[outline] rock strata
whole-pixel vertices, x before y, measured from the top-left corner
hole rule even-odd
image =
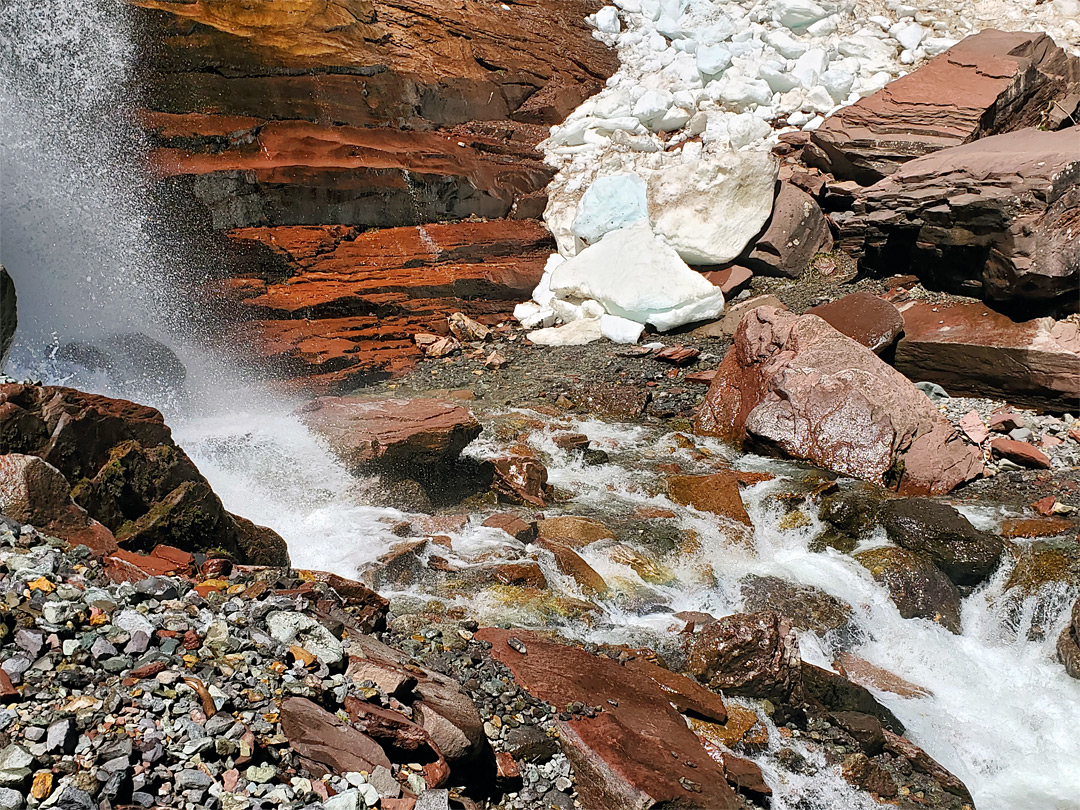
[[[699,433],[718,436],[737,445],[755,447],[810,461],[843,474],[899,488],[902,494],[942,494],[979,475],[983,468],[978,456],[913,384],[874,355],[815,316],[800,316],[771,307],[760,307],[746,314],[697,414],[695,426]]]

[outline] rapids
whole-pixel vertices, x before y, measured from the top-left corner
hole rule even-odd
[[[287,539],[295,565],[354,576],[399,540],[392,527],[411,516],[371,504],[372,482],[357,482],[291,414],[297,403],[275,396],[230,372],[225,358],[210,356],[183,327],[186,319],[166,246],[151,240],[146,181],[140,170],[141,141],[124,113],[132,47],[122,17],[108,1],[65,0],[53,3],[9,2],[0,9],[0,99],[3,145],[2,259],[19,287],[21,324],[11,373],[139,400],[162,408],[177,437],[231,510],[277,530]],[[665,646],[672,643],[673,613],[689,609],[723,616],[742,609],[739,581],[747,575],[766,575],[822,589],[852,606],[859,632],[853,641],[804,633],[800,644],[805,660],[828,667],[842,648],[929,690],[930,697],[903,698],[889,692],[875,693],[907,726],[909,737],[968,784],[980,810],[1076,810],[1080,805],[1080,687],[1055,660],[1053,642],[1064,623],[1069,594],[1045,594],[1053,618],[1038,641],[1029,638],[1035,599],[1017,621],[1002,599],[1006,568],[964,600],[960,637],[930,622],[902,619],[885,591],[850,556],[809,550],[822,525],[812,506],[801,506],[802,520],[788,521],[777,497],[813,473],[806,468],[749,456],[736,457],[718,443],[702,442],[712,458],[727,458],[736,469],[767,471],[777,476],[744,491],[753,533],[671,502],[662,492],[657,462],[675,460],[687,471],[707,471],[709,462],[679,444],[671,431],[655,425],[550,419],[528,442],[547,458],[552,483],[570,495],[560,512],[589,515],[622,527],[641,506],[666,509],[669,535],[698,537],[694,548],[662,549],[645,533],[622,539],[655,558],[671,574],[663,584],[649,584],[600,542],[582,553],[613,587],[606,598],[589,597],[542,559],[551,587],[563,596],[595,603],[588,616],[560,620],[562,633],[585,640]],[[60,345],[132,329],[147,332],[171,346],[188,370],[185,386],[155,385],[153,372],[137,384],[125,374],[94,372],[57,356]],[[780,767],[771,750],[757,757],[777,795],[777,810],[878,807],[818,760],[815,774],[794,774]],[[451,562],[464,570],[482,560],[518,558],[525,549],[472,516],[464,529],[452,533]],[[483,621],[537,623],[543,619],[528,606],[510,605],[493,592],[467,597],[425,592],[422,587],[392,595],[397,599],[458,601]],[[553,444],[554,429],[580,430],[611,455],[609,464],[586,467]],[[466,452],[485,459],[505,446],[490,429]],[[981,508],[965,511],[984,526],[994,527],[1002,516],[999,509]],[[477,412],[488,428],[511,415]]]

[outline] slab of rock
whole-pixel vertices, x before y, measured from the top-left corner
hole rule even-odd
[[[813,307],[806,312],[820,317],[840,332],[879,354],[893,345],[904,329],[904,319],[893,304],[877,296],[864,292],[855,292],[833,302]]]
[[[926,555],[957,585],[965,586],[976,585],[988,578],[998,566],[1004,547],[1000,538],[988,532],[978,530],[961,514],[950,505],[923,498],[894,499],[886,503],[881,512],[881,523],[890,539],[903,548]]]
[[[1078,99],[1074,95],[1080,88],[1080,62],[1060,49],[1047,34],[985,30],[966,39],[909,74],[889,83],[886,87],[829,117],[812,135],[811,143],[823,153],[815,164],[841,178],[871,185],[913,158],[991,135],[1044,124],[1055,100],[1067,117],[1076,111]]]
[[[697,414],[695,426],[699,433],[718,436],[728,442],[807,460],[831,470],[882,485],[896,486],[903,494],[940,494],[982,473],[981,458],[913,384],[867,349],[813,315],[800,316],[771,307],[759,307],[745,315]]]
[[[564,575],[572,579],[586,595],[607,594],[608,587],[603,577],[594,570],[585,559],[568,546],[560,542],[539,537],[535,542],[553,555],[556,568]]]
[[[85,545],[98,555],[107,555],[117,550],[116,539],[111,531],[92,517],[71,499],[70,486],[60,471],[37,456],[12,453],[0,456],[0,513],[24,524],[30,524],[46,533],[63,539],[74,545]]]
[[[214,550],[247,564],[288,565],[286,542],[271,530],[228,513],[198,469],[172,439],[171,432],[159,411],[142,405],[60,387],[6,384],[0,386],[0,453],[18,453],[37,456],[55,467],[68,482],[77,482],[71,489],[72,500],[113,533],[119,544],[129,550],[148,552],[160,544],[191,552]]]
[[[306,768],[317,776],[329,773],[340,775],[350,772],[372,771],[380,765],[389,769],[391,764],[381,746],[369,736],[306,698],[288,697],[281,702],[280,719],[282,730],[294,752],[298,755]]]
[[[822,210],[812,197],[792,183],[783,182],[777,195],[771,217],[763,234],[757,239],[744,261],[750,269],[762,275],[801,278],[816,253],[831,251],[833,244],[833,238]]]
[[[727,296],[749,282],[753,277],[753,271],[741,265],[732,265],[721,270],[703,272],[704,277],[720,289]]]
[[[752,523],[741,498],[737,476],[733,473],[725,471],[702,476],[669,476],[666,483],[669,495],[674,502],[683,505],[690,506],[700,511],[709,512],[729,518],[752,527]]]
[[[559,722],[560,744],[574,768],[581,805],[592,810],[620,810],[669,806],[705,810],[727,810],[739,807],[739,800],[728,786],[721,768],[709,757],[678,711],[670,705],[668,694],[648,676],[610,659],[597,657],[577,648],[560,645],[527,631],[482,628],[475,638],[492,643],[492,655],[511,669],[516,680],[535,697],[561,707],[574,702],[603,708],[596,716]],[[506,643],[511,636],[524,643],[524,655]]]
[[[557,541],[572,547],[582,547],[601,540],[615,540],[616,536],[607,526],[597,520],[579,516],[566,515],[547,518],[537,522],[536,527],[539,536],[545,539]]]
[[[431,399],[395,400],[373,400],[354,397],[319,397],[300,409],[297,414],[305,424],[328,442],[334,452],[353,470],[363,469],[375,464],[399,467],[407,467],[440,464],[454,460],[465,446],[479,435],[482,428],[469,411],[460,405]]]
[[[750,575],[742,580],[740,588],[745,610],[752,613],[775,612],[785,617],[795,629],[812,631],[822,635],[831,631],[849,632],[854,628],[853,613],[851,606],[818,588],[793,584],[777,577]]]
[[[796,633],[787,619],[774,612],[729,615],[707,625],[691,638],[687,659],[687,671],[712,689],[721,690],[730,695],[740,695],[783,702],[789,698],[799,678],[800,655]]]
[[[951,393],[1004,399],[1017,405],[1060,412],[1075,410],[1080,397],[1080,325],[1070,321],[1056,321],[1047,317],[1017,323],[981,304],[967,303],[934,306],[926,302],[906,302],[898,305],[904,320],[904,334],[896,346],[895,367],[910,378],[935,382]]]
[[[648,179],[648,208],[655,232],[674,248],[685,262],[692,265],[721,265],[735,260],[766,223],[773,209],[778,163],[772,155],[764,152],[727,152],[717,156],[700,159],[689,164],[674,165],[651,174]]]
[[[8,352],[12,343],[17,326],[17,298],[14,283],[6,269],[0,264],[0,370],[2,370],[7,358]]]
[[[898,547],[880,547],[855,554],[855,558],[869,570],[873,578],[885,586],[903,618],[923,618],[940,624],[953,633],[960,633],[960,592],[944,573],[925,556]]]
[[[1040,469],[1051,469],[1051,463],[1049,457],[1039,449],[1026,442],[1000,437],[991,440],[990,449],[993,457],[1006,459],[1027,468]]]

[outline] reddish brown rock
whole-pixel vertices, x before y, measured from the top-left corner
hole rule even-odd
[[[620,810],[666,806],[718,810],[739,807],[738,800],[726,783],[722,769],[711,760],[678,711],[670,705],[667,695],[657,684],[640,673],[574,647],[559,645],[528,631],[482,629],[476,638],[492,643],[492,655],[509,667],[518,682],[534,696],[560,707],[575,702],[603,708],[594,716],[559,722],[560,744],[575,770],[581,804],[591,810]],[[518,638],[528,651],[524,655],[507,645],[508,638]]]
[[[484,519],[482,525],[486,527],[501,529],[518,541],[525,543],[531,542],[535,539],[537,532],[537,527],[535,523],[528,523],[513,514],[497,514]]]
[[[884,733],[886,751],[904,759],[917,771],[929,776],[941,785],[944,790],[957,796],[968,803],[972,803],[972,797],[963,782],[934,760],[927,753],[904,737],[885,728]]]
[[[1073,606],[1070,621],[1062,631],[1057,641],[1057,653],[1067,672],[1071,677],[1080,679],[1080,598]]]
[[[745,315],[696,417],[696,431],[737,444],[806,460],[838,472],[875,483],[896,486],[904,494],[935,494],[947,492],[982,472],[982,463],[975,448],[970,447],[912,383],[865,348],[814,316],[800,316],[771,307],[760,307]]]
[[[582,452],[588,448],[590,441],[585,434],[577,433],[557,433],[552,438],[555,445],[568,452]]]
[[[71,488],[71,499],[115,536],[117,543],[128,550],[146,552],[159,545],[172,546],[188,552],[213,550],[249,564],[288,565],[288,555],[284,540],[274,532],[228,513],[194,464],[174,442],[161,414],[153,408],[65,388],[16,384],[0,385],[0,453],[17,453],[37,456],[55,467],[68,482],[78,482]]]
[[[722,724],[726,723],[728,718],[727,710],[720,695],[703,687],[699,684],[683,675],[664,668],[640,656],[627,660],[625,665],[630,671],[640,673],[651,680],[660,687],[673,705],[683,714]]]
[[[879,354],[893,345],[904,329],[904,320],[895,306],[882,298],[863,292],[856,292],[830,303],[817,306],[807,310],[807,314],[817,315],[840,332]]]
[[[773,212],[764,232],[754,245],[745,259],[746,263],[754,272],[764,275],[797,278],[801,277],[817,253],[831,251],[833,239],[824,215],[817,203],[810,195],[793,184],[785,182],[781,186],[774,203]]]
[[[707,625],[691,638],[687,659],[687,670],[711,689],[720,690],[730,695],[740,695],[783,702],[789,698],[798,680],[800,660],[796,634],[786,619],[773,612],[729,615]]]
[[[500,584],[521,587],[543,589],[547,589],[547,581],[538,564],[534,562],[517,562],[515,563],[502,563],[493,568],[493,579]]]
[[[577,385],[570,394],[571,403],[587,412],[625,419],[632,419],[638,417],[643,413],[651,398],[648,388],[638,385],[618,383],[598,383],[594,381],[587,384]]]
[[[888,84],[885,88],[829,117],[813,134],[810,141],[821,151],[821,167],[834,173],[838,178],[871,185],[913,158],[990,135],[1051,123],[1054,129],[1078,109],[1075,94],[1080,87],[1080,67],[1076,58],[1069,56],[1046,34],[987,30],[966,39],[909,74]]]
[[[356,397],[321,397],[302,407],[298,413],[304,423],[327,441],[334,452],[353,469],[362,469],[374,463],[390,466],[412,466],[444,463],[453,460],[470,441],[480,434],[482,428],[469,411],[461,406],[430,399],[400,400],[368,400]]]
[[[9,674],[4,670],[0,668],[0,702],[5,704],[15,702],[21,699],[21,694],[12,683]]]
[[[860,686],[888,692],[907,698],[932,696],[932,692],[924,687],[912,683],[892,673],[847,652],[840,652],[833,666],[840,675]]]
[[[932,305],[924,302],[909,302],[899,306],[904,322],[904,335],[897,344],[895,367],[911,379],[935,382],[952,394],[1000,398],[1019,405],[1062,411],[1074,410],[1080,397],[1080,328],[1076,323],[1045,318],[1016,322],[981,304]],[[990,429],[997,429],[992,419]]]
[[[440,750],[427,731],[398,712],[390,709],[385,709],[352,696],[346,696],[344,705],[355,729],[364,733],[397,759],[423,763],[428,786],[436,788],[445,784],[449,776],[449,768]]]
[[[94,519],[71,499],[71,492],[67,481],[59,470],[36,456],[16,454],[0,455],[0,512],[24,524],[30,524],[44,532],[68,541],[74,545],[86,545],[97,555],[107,555],[117,550],[116,539],[110,530]]]
[[[723,316],[718,320],[694,329],[691,334],[696,337],[706,337],[723,338],[729,340],[733,338],[739,323],[746,313],[760,306],[772,306],[781,309],[787,309],[780,299],[771,295],[761,295],[739,302],[727,307]],[[715,372],[711,373],[715,376]]]
[[[1037,469],[1050,469],[1051,463],[1047,455],[1029,443],[1005,438],[993,438],[990,443],[990,449],[994,458],[1003,458],[1025,467]]]
[[[737,474],[725,471],[703,476],[668,476],[667,485],[669,495],[674,502],[692,507],[700,511],[709,512],[729,518],[752,527],[752,523],[741,498]]]
[[[535,506],[543,506],[550,491],[547,481],[548,473],[545,465],[537,458],[527,455],[513,455],[493,460],[494,476],[492,487],[501,501],[513,504],[527,504]]]
[[[540,547],[548,551],[553,555],[556,566],[561,573],[571,578],[581,589],[586,595],[605,594],[609,590],[602,576],[595,571],[577,552],[562,543],[540,537],[536,542]]]
[[[719,287],[726,297],[731,293],[746,285],[753,278],[753,271],[741,265],[732,265],[721,270],[703,272],[703,276],[715,286]]]
[[[658,351],[655,356],[657,360],[669,363],[676,366],[680,366],[688,365],[696,360],[700,354],[699,350],[693,348],[680,345],[666,347]]]
[[[599,521],[581,516],[564,515],[545,519],[537,522],[537,530],[539,537],[547,540],[556,541],[571,547],[582,547],[598,541],[609,540],[615,540],[616,536],[608,527]]]
[[[366,734],[305,698],[287,697],[281,702],[280,719],[283,733],[306,769],[318,776],[328,773],[339,775],[349,772],[370,772],[378,765],[389,768],[391,764],[381,746]]]

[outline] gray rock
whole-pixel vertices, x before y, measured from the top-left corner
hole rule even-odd
[[[374,769],[369,777],[370,784],[374,786],[382,798],[396,798],[400,797],[401,793],[400,783],[395,779],[389,769],[378,764]]]
[[[9,788],[0,788],[0,810],[21,810],[24,804],[24,798],[20,791]]]
[[[326,664],[335,664],[343,658],[343,644],[330,631],[310,616],[294,611],[273,611],[266,616],[266,623],[272,637],[285,645],[297,644],[316,656]]]
[[[425,791],[418,796],[414,810],[449,810],[449,791],[441,789]]]
[[[208,788],[213,782],[210,776],[200,770],[194,769],[185,769],[177,773],[175,779],[175,790],[179,792],[186,790],[202,790]]]
[[[24,748],[18,744],[12,743],[0,751],[0,786],[19,785],[30,775],[34,757]]]
[[[354,789],[350,789],[339,793],[323,802],[324,810],[357,810],[365,806],[358,790]]]
[[[154,632],[154,627],[147,617],[137,611],[130,609],[125,609],[118,614],[113,622],[115,626],[131,634],[140,631],[150,637]]]

